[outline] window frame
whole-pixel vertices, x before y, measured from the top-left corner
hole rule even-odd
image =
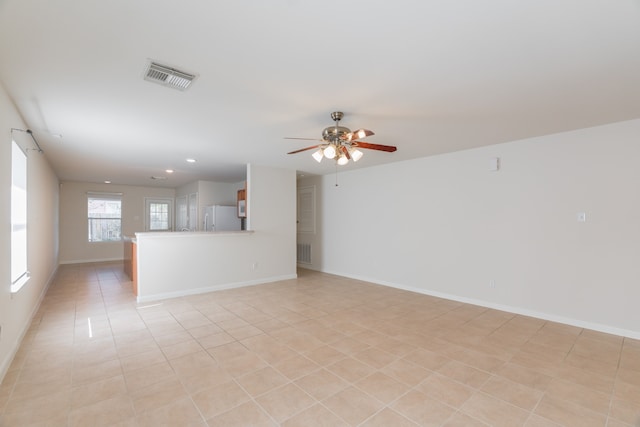
[[[96,192],[87,192],[86,206],[87,230],[87,242],[91,244],[97,244],[121,242],[123,237],[122,228],[122,193]],[[91,225],[91,220],[101,220],[99,219],[108,220],[119,220],[119,237],[105,240],[92,240]],[[89,209],[89,204],[91,199],[110,201],[118,201],[120,204],[120,216],[111,218],[92,218]]]
[[[30,277],[30,273],[28,269],[28,163],[27,152],[12,138],[11,159],[11,269],[10,281],[11,279],[10,292],[13,294],[18,292],[28,281]],[[16,255],[22,255],[21,259],[16,261]],[[23,190],[23,194],[20,194],[20,190]]]
[[[149,197],[144,199],[145,201],[145,231],[152,232],[158,232],[173,231],[174,203],[173,198],[155,198]],[[168,216],[167,221],[167,229],[151,229],[151,204],[163,204],[167,205],[167,212]]]

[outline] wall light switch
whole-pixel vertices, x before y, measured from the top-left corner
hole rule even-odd
[[[577,221],[580,222],[586,222],[586,213],[584,212],[580,212],[578,213],[577,214]]]
[[[494,157],[489,159],[489,171],[498,171],[500,167],[500,161],[499,157]]]

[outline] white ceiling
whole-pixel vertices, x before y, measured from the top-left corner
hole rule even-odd
[[[308,152],[286,156],[289,151],[315,144],[311,141],[286,140],[282,137],[319,137],[323,128],[333,123],[329,114],[337,109],[346,113],[341,125],[374,130],[368,142],[398,146],[397,153],[366,151],[362,161],[344,167],[352,169],[625,120],[640,118],[640,0],[323,0],[219,1],[111,0],[0,0],[0,78],[61,179],[66,180],[175,187],[197,179],[237,182],[244,179],[245,163],[295,169],[307,174],[326,174],[336,170],[332,161],[315,162]],[[189,91],[181,92],[142,80],[148,58],[199,75]],[[177,171],[165,181],[152,181],[151,176],[163,176],[168,167]],[[185,163],[187,156],[199,160],[193,165]]]

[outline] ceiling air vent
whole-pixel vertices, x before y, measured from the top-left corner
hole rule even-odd
[[[177,70],[154,62],[150,62],[145,72],[144,80],[155,82],[156,83],[183,91],[189,88],[191,84],[196,77],[196,75]]]

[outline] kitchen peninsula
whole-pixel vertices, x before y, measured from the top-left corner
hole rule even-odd
[[[273,281],[295,278],[296,274],[270,276],[269,268],[256,250],[260,246],[261,234],[253,231],[223,231],[219,232],[137,232],[131,246],[134,250],[131,259],[138,261],[132,267],[133,271],[138,270],[134,280],[134,290],[139,302],[196,294],[217,290],[251,285]]]
[[[296,176],[294,170],[268,168],[249,164],[247,168],[246,215],[246,231],[135,232],[135,241],[128,242],[131,249],[131,268],[137,287],[137,302],[143,302],[178,297],[231,288],[265,283],[296,278]]]

